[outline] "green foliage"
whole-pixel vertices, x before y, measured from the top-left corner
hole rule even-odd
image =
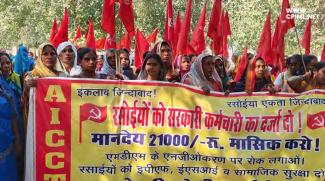
[[[84,33],[88,25],[89,17],[94,20],[96,38],[105,37],[105,33],[100,30],[100,25],[102,6],[102,1],[84,0],[59,0],[55,1],[49,0],[26,0],[22,1],[14,0],[0,0],[0,39],[1,37],[0,47],[9,49],[13,46],[23,43],[31,47],[36,47],[40,44],[48,40],[51,29],[53,18],[56,17],[59,23],[62,17],[64,7],[68,7],[70,16],[69,37],[72,39],[78,25],[80,25]],[[236,50],[240,52],[246,44],[250,49],[255,50],[257,46],[266,16],[269,10],[272,12],[272,31],[274,31],[274,25],[277,17],[281,10],[281,0],[223,0],[223,7],[229,12],[232,31],[232,36],[230,45]],[[159,38],[161,39],[164,30],[165,14],[167,4],[167,0],[133,0],[133,4],[135,13],[135,21],[136,27],[138,27],[147,35],[153,31],[157,26],[159,30]],[[321,15],[319,19],[313,20],[312,33],[312,54],[319,55],[325,40],[325,18],[323,14],[325,14],[325,0],[316,1],[314,0],[290,0],[292,6],[298,8],[304,8],[310,13]],[[286,54],[299,53],[299,44],[294,30],[290,30],[286,37]],[[194,29],[199,17],[205,1],[201,0],[193,0],[192,11],[192,19],[191,28]],[[188,1],[180,0],[173,0],[174,16],[175,18],[178,10],[183,18],[186,7]],[[296,20],[296,28],[300,39],[303,33],[306,21],[304,20]],[[125,31],[118,17],[116,20],[116,34],[118,39],[123,35]],[[209,22],[211,9],[213,4],[213,0],[207,0],[207,4],[206,31]],[[116,4],[116,15],[118,11],[118,4]]]

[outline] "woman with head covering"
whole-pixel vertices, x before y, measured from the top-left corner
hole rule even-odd
[[[57,49],[58,58],[59,60],[57,66],[57,70],[59,70],[65,73],[67,77],[68,76],[72,76],[80,74],[81,69],[77,64],[77,50],[76,48],[71,42],[67,41],[60,44]]]
[[[100,76],[105,76],[108,78],[106,79],[117,80],[126,80],[130,79],[126,76],[122,74],[122,67],[120,64],[118,53],[115,49],[111,48],[106,51],[105,58],[102,70],[99,72],[98,73],[102,75]]]
[[[13,101],[16,109],[20,135],[22,139],[24,136],[22,116],[21,107],[21,103],[22,89],[20,76],[14,72],[13,73],[13,68],[12,61],[7,53],[0,53],[0,68],[1,72],[0,74],[0,78],[2,82],[2,86],[6,88],[7,92],[11,94],[13,97]]]
[[[2,80],[0,80],[0,139],[0,176],[2,181],[17,181],[18,179],[17,162],[16,164],[15,156],[18,157],[22,155],[22,145],[19,134],[18,130],[17,121],[17,113],[14,104],[14,100],[12,96],[8,90],[4,88]]]
[[[26,74],[25,73],[32,70],[35,64],[34,60],[28,56],[28,51],[26,47],[22,45],[20,45],[18,49],[17,53],[14,59],[15,59],[14,67],[14,71],[22,77]]]
[[[137,80],[141,80],[158,81],[165,81],[165,77],[166,75],[164,66],[160,56],[158,54],[152,53],[148,53],[146,56],[142,65],[141,70],[138,76]]]
[[[57,53],[55,48],[52,44],[48,43],[44,43],[39,46],[38,51],[38,58],[36,62],[35,68],[31,71],[26,73],[25,76],[24,88],[23,95],[23,103],[24,107],[23,108],[24,128],[26,128],[27,122],[29,98],[29,91],[31,87],[36,87],[36,83],[37,83],[36,79],[38,78],[51,77],[63,77],[65,76],[64,72],[61,72],[56,69],[57,59]]]
[[[135,79],[134,71],[133,70],[130,66],[130,61],[129,54],[128,50],[124,48],[125,49],[122,49],[118,50],[118,52],[119,58],[121,62],[122,74],[128,77],[128,79],[132,80]]]
[[[179,73],[180,78],[178,79],[181,80],[184,75],[190,71],[190,66],[191,68],[192,63],[189,56],[183,55],[179,55],[181,56],[178,56],[176,60]]]
[[[196,87],[202,88],[205,93],[209,93],[211,91],[217,91],[222,92],[224,91],[222,83],[220,78],[215,68],[215,61],[214,61],[212,56],[207,54],[200,54],[192,65],[190,71],[183,77],[181,82],[187,84],[192,85]]]
[[[172,59],[172,51],[171,47],[168,42],[164,41],[161,41],[156,44],[152,50],[152,52],[157,54],[160,55],[161,58],[163,62],[165,68],[167,72],[166,73],[166,80],[170,82],[179,82],[180,80],[179,73],[174,69]]]
[[[266,69],[266,65],[265,61],[261,58],[254,58],[250,59],[245,71],[245,72],[240,81],[241,82],[237,82],[235,90],[235,92],[240,92],[245,91],[250,94],[253,92],[269,91],[271,93],[275,93],[274,85],[273,84],[271,80],[270,72]]]
[[[232,80],[230,76],[228,76],[226,69],[225,61],[226,61],[223,57],[217,56],[215,57],[214,58],[216,67],[215,65],[215,67],[217,71],[220,78],[221,78],[224,89],[230,91],[235,87],[236,83],[236,82]]]

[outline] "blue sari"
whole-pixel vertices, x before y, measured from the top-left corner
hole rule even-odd
[[[0,80],[0,136],[0,175],[1,181],[17,181],[17,168],[16,163],[13,152],[13,146],[14,136],[12,126],[14,119],[13,119],[16,113],[12,101],[12,95],[10,95],[8,91],[4,88],[4,82]]]
[[[14,72],[15,72],[21,76],[24,76],[26,72],[31,71],[33,68],[35,64],[33,59],[28,56],[28,51],[26,47],[22,45],[20,45],[18,49],[17,53],[14,59],[15,59],[14,64]]]

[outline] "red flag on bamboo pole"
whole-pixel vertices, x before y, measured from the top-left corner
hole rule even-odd
[[[189,0],[185,14],[183,22],[181,28],[182,26],[180,33],[179,40],[177,46],[176,54],[179,55],[185,54],[186,53],[187,45],[187,41],[188,35],[190,32],[191,13],[192,1],[192,0]]]
[[[290,5],[289,0],[283,0],[282,5],[281,15],[280,16],[282,28],[281,29],[281,33],[286,34],[288,30],[294,27],[295,25],[294,19],[291,12],[291,8]]]
[[[52,42],[54,38],[58,31],[56,18],[54,18],[51,31],[49,41]]]
[[[207,35],[212,39],[214,39],[216,37],[219,25],[219,22],[221,14],[221,0],[215,0],[213,6],[210,17],[210,21],[209,22]]]
[[[103,38],[97,39],[96,42],[96,49],[104,49],[105,43],[106,38],[104,36]]]
[[[237,82],[239,82],[242,76],[243,75],[247,65],[247,47],[245,47],[244,50],[243,55],[242,55],[239,63],[239,67],[234,79]]]
[[[131,37],[134,35],[135,28],[134,27],[134,17],[133,8],[133,4],[132,0],[119,0],[120,5],[119,14],[120,18],[124,25],[127,31]]]
[[[178,12],[176,17],[174,29],[174,48],[175,46],[174,50],[176,54],[176,49],[179,38],[179,34],[181,29],[181,21],[179,12]]]
[[[174,44],[174,28],[173,11],[172,0],[168,0],[166,12],[165,27],[163,40],[168,41],[171,46],[175,45]]]
[[[205,3],[202,11],[197,24],[193,32],[192,37],[190,43],[190,44],[193,48],[194,49],[196,54],[200,54],[201,52],[205,50],[206,46],[204,32],[206,16],[206,3]]]
[[[122,37],[120,41],[117,45],[117,47],[118,49],[125,48],[129,51],[130,51],[131,42],[131,38],[128,32],[127,31],[123,37]]]
[[[303,36],[301,42],[302,47],[305,49],[305,54],[308,55],[310,54],[310,50],[311,36],[311,29],[312,23],[310,18],[307,22]]]
[[[143,54],[147,51],[148,51],[150,46],[142,32],[138,29],[137,29],[135,37],[136,44],[135,45],[135,55],[134,64],[137,69],[140,69],[142,65],[143,59]]]
[[[224,57],[228,58],[229,57],[228,46],[228,41],[227,37],[231,35],[232,34],[231,31],[230,23],[229,19],[228,12],[224,12],[223,17],[223,19],[222,24],[223,22],[222,28],[223,36],[222,40],[223,42],[222,47],[223,45],[222,51],[223,49],[223,53],[222,53]]]
[[[260,38],[257,50],[256,57],[261,57],[267,63],[265,64],[271,65],[273,64],[272,59],[271,39],[271,12],[269,12],[266,19]]]
[[[148,34],[147,41],[150,43],[155,43],[157,38],[158,32],[159,31],[158,28],[155,28],[151,34],[149,36]]]
[[[76,40],[81,38],[82,35],[81,28],[78,24],[78,26],[76,30],[75,35],[72,41],[72,42],[76,41]]]
[[[325,43],[324,43],[321,57],[321,61],[324,62],[325,62]]]
[[[86,42],[86,46],[89,48],[96,50],[96,41],[94,31],[93,21],[91,18],[89,21],[88,31],[89,30],[87,35]]]
[[[69,20],[68,10],[66,7],[64,10],[64,14],[61,22],[60,27],[57,33],[51,43],[56,47],[61,43],[69,40],[68,37]]]
[[[103,5],[102,12],[101,25],[101,29],[106,32],[108,33],[108,34],[105,41],[105,49],[108,48],[114,48],[116,47],[115,32],[115,5],[114,7],[115,0],[104,0]]]

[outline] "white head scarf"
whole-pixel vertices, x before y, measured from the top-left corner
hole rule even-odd
[[[78,60],[77,54],[77,50],[75,46],[69,41],[65,41],[67,42],[63,42],[58,46],[57,50],[57,54],[60,55],[64,48],[68,46],[71,46],[75,56],[72,69],[71,69],[70,73],[66,70],[61,60],[59,59],[57,66],[58,70],[62,70],[65,74],[69,76],[73,76],[80,75],[81,71],[81,67],[77,65],[77,58]]]
[[[198,87],[208,86],[212,91],[213,89],[213,87],[209,82],[205,76],[203,71],[202,64],[203,59],[208,56],[212,56],[211,55],[202,53],[198,56],[196,60],[192,65],[189,72],[183,76],[182,81],[181,79],[182,84],[186,79],[186,78],[190,78],[193,86]],[[212,75],[212,79],[217,82],[219,82],[222,89],[223,89],[222,84],[221,78],[219,76],[216,70],[217,69],[214,69]]]

